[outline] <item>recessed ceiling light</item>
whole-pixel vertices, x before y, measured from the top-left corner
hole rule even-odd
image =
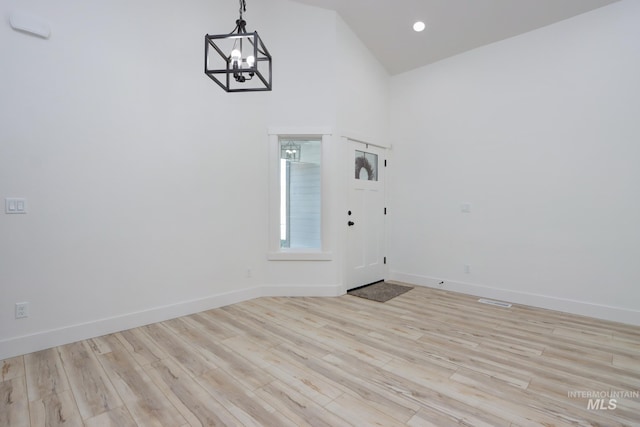
[[[413,26],[414,31],[418,32],[422,32],[426,27],[425,23],[421,21],[418,21],[414,23]]]

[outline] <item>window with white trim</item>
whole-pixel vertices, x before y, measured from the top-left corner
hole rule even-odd
[[[323,251],[323,199],[322,195],[323,183],[323,147],[329,135],[321,133],[271,133],[270,138],[270,160],[271,164],[270,191],[270,245],[269,260],[328,260],[331,256]]]

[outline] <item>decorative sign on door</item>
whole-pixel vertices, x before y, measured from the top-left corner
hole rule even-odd
[[[355,179],[374,181],[378,180],[378,154],[355,150]]]

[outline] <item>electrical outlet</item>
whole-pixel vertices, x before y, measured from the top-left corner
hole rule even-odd
[[[251,268],[248,268],[246,271],[246,277],[248,278],[252,278],[252,272]]]
[[[471,268],[470,265],[466,264],[464,266],[464,273],[469,274],[470,274],[471,270],[470,272]]]
[[[25,318],[29,317],[29,303],[27,302],[19,302],[21,303],[16,303],[15,308],[15,318],[18,319]]]

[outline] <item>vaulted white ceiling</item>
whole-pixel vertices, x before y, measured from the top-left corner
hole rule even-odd
[[[337,11],[345,21],[392,75],[398,74],[474,48],[530,31],[612,3],[619,0],[294,0],[305,4]],[[427,29],[418,34],[412,30],[413,23],[418,20],[425,21]]]

